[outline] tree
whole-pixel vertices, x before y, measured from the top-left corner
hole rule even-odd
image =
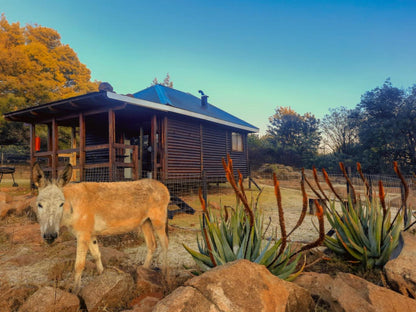
[[[358,130],[352,117],[352,110],[346,108],[342,106],[334,109],[329,109],[330,114],[325,115],[320,124],[323,136],[322,141],[325,147],[329,149],[332,153],[339,153],[348,155],[352,155],[354,148],[358,143]]]
[[[279,161],[285,164],[290,165],[299,166],[308,164],[317,152],[320,141],[319,122],[314,115],[307,113],[302,116],[289,107],[277,107],[273,116],[269,118],[270,123],[267,132],[270,136],[270,140],[274,143],[276,147],[284,157]]]
[[[159,83],[157,78],[155,77],[153,81],[152,82],[151,86],[157,85],[158,84],[171,88],[173,88],[173,82],[170,81],[170,76],[168,72],[165,78],[162,83]]]
[[[6,112],[60,99],[66,98],[98,90],[98,83],[90,81],[90,70],[80,62],[75,52],[67,45],[61,43],[59,34],[56,30],[36,25],[28,25],[22,28],[19,23],[9,23],[3,13],[0,19],[0,110],[1,116]],[[24,138],[20,136],[14,136],[15,130],[25,131],[21,125],[9,125],[5,123],[4,119],[0,117],[0,131],[1,135],[0,144],[8,142],[21,142]]]
[[[415,170],[416,160],[416,126],[414,121],[416,116],[416,87],[414,86],[409,92],[392,86],[389,78],[383,85],[365,93],[362,98],[356,109],[356,118],[359,122],[359,136],[362,153],[361,158],[368,163],[371,171],[378,172],[382,172],[391,171],[393,161],[399,161],[401,167],[405,170]]]

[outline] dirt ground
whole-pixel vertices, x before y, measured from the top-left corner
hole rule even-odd
[[[39,226],[33,219],[26,216],[18,217],[11,215],[0,221],[0,290],[5,287],[20,285],[52,286],[69,289],[71,285],[73,267],[75,259],[76,241],[69,233],[63,230],[59,239],[50,246],[41,240]],[[191,276],[190,270],[197,268],[192,258],[182,245],[185,244],[193,249],[197,249],[197,235],[199,235],[201,210],[197,194],[188,194],[181,197],[197,211],[194,215],[184,214],[175,215],[173,219],[169,221],[169,241],[168,264],[170,269],[171,287],[176,287]],[[125,235],[99,238],[99,244],[102,251],[104,266],[108,268],[116,268],[130,271],[143,262],[146,252],[146,248],[141,233],[131,233]],[[281,189],[286,227],[289,232],[296,223],[300,215],[302,207],[302,198],[299,181],[281,181]],[[258,203],[258,208],[264,211],[264,226],[267,230],[265,236],[270,237],[274,231],[279,233],[278,214],[273,187],[269,181],[260,181],[259,183],[263,190]],[[307,243],[313,241],[319,236],[314,224],[318,224],[315,216],[307,214],[301,227],[297,229],[289,239],[293,242]],[[224,186],[218,186],[210,190],[208,199],[209,205],[214,211],[225,205],[235,206],[236,199],[232,190]],[[95,276],[96,272],[92,259],[88,256],[88,260],[82,281],[84,285]],[[1,187],[0,191],[20,194],[25,192],[25,186],[15,189],[8,187]],[[246,190],[250,201],[256,201],[258,189]],[[153,263],[154,267],[160,267],[159,256],[160,248],[158,248]],[[309,196],[314,195],[308,190]],[[329,229],[327,222],[325,227]]]

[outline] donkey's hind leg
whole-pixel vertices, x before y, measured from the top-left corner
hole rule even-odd
[[[167,232],[167,224],[166,222],[162,222],[155,220],[153,220],[153,227],[159,239],[162,246],[162,254],[163,268],[163,272],[166,276],[167,272],[167,260],[168,244],[169,244]]]
[[[146,244],[147,248],[147,253],[145,261],[143,265],[146,268],[150,268],[151,262],[155,251],[157,246],[156,243],[155,237],[154,237],[152,225],[149,219],[147,219],[142,225],[142,230]]]
[[[103,271],[103,267],[101,259],[101,254],[99,250],[98,243],[96,237],[91,237],[91,239],[88,246],[91,253],[95,261],[98,273],[101,274]]]

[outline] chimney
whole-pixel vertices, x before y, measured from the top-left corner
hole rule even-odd
[[[201,94],[201,106],[203,107],[207,107],[208,103],[207,100],[208,96],[204,94],[205,93],[201,90],[197,91]]]

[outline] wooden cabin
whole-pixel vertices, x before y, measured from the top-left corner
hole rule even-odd
[[[7,120],[27,123],[30,127],[30,153],[31,165],[36,161],[42,162],[42,166],[52,177],[56,177],[60,169],[69,161],[75,168],[73,180],[80,181],[111,181],[132,180],[144,177],[150,177],[159,179],[166,183],[183,177],[199,179],[203,171],[208,181],[224,181],[222,158],[229,154],[233,160],[234,168],[239,169],[245,177],[249,174],[247,142],[247,134],[258,132],[258,128],[208,103],[206,94],[199,97],[161,85],[155,85],[136,93],[128,95],[117,94],[103,87],[101,91],[44,104],[5,114]],[[63,145],[65,136],[67,144]]]

